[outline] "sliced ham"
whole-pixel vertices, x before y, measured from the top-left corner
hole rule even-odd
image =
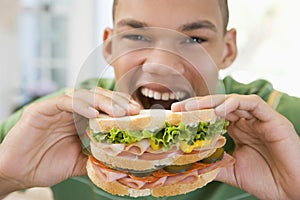
[[[120,179],[117,181],[131,188],[137,189],[141,189],[146,183],[146,182],[130,178],[131,177],[125,177]]]
[[[180,149],[179,145],[175,145],[167,151],[164,151],[161,147],[161,149],[155,151],[151,148],[150,143],[148,139],[145,139],[138,142],[131,144],[127,146],[124,144],[112,144],[93,142],[94,148],[92,145],[92,154],[107,154],[110,156],[118,156],[125,157],[128,159],[150,160],[148,161],[155,160],[162,160],[168,158],[174,157],[184,153]],[[216,136],[212,141],[210,145],[199,147],[201,148],[195,148],[190,154],[197,154],[202,153],[209,150],[218,148],[223,146],[226,140],[224,137]]]
[[[124,151],[125,147],[125,144],[113,144],[103,143],[93,142],[93,145],[96,147],[92,149],[92,152],[95,151],[100,153],[104,153],[109,155],[112,156],[116,156],[120,154],[120,153]],[[91,147],[93,147],[92,145]],[[93,154],[95,154],[94,152]]]
[[[144,160],[161,160],[167,158],[172,158],[170,157],[175,156],[181,154],[182,154],[182,152],[178,150],[176,151],[170,151],[158,154],[156,154],[145,152],[143,155],[139,156],[139,159]]]
[[[186,174],[179,174],[175,176],[168,176],[167,181],[166,179],[165,185],[169,185],[173,184],[182,183],[186,182],[187,180],[191,182],[189,183],[196,181],[198,178],[198,172],[196,171],[191,172]]]
[[[125,147],[124,151],[125,151],[134,155],[139,155],[139,156],[141,155],[149,148],[150,144],[149,140],[147,139],[143,139],[145,140],[142,140],[138,142],[131,144]]]
[[[146,183],[143,187],[143,189],[147,189],[147,188],[151,189],[152,188],[156,188],[164,185],[166,180],[167,180],[168,177],[163,177],[154,182]]]
[[[97,175],[100,176],[100,179],[107,182],[111,182],[117,180],[118,180],[127,176],[127,174],[125,173],[115,172],[109,171],[104,168],[98,167],[94,167],[96,172],[97,172]]]
[[[223,159],[209,166],[204,168],[198,169],[198,174],[201,174],[206,173],[213,170],[217,168],[222,168],[228,166],[233,165],[235,161],[235,158],[234,158],[228,154],[226,153],[224,153]]]
[[[215,163],[210,164],[198,163],[198,162],[193,164],[190,170],[187,171],[180,174],[175,174],[169,173],[161,169],[155,172],[149,177],[135,177],[124,171],[119,171],[111,169],[104,165],[100,162],[95,159],[92,159],[93,163],[95,164],[94,167],[102,178],[106,181],[111,181],[116,180],[121,183],[129,187],[136,189],[144,189],[179,183],[191,183],[197,179],[200,174],[206,173],[215,169],[224,167],[232,165],[236,160],[225,152],[223,159]]]
[[[158,150],[153,150],[151,146],[145,151],[146,154],[146,152],[148,153],[159,154],[167,152],[161,148]],[[178,144],[172,146],[170,150],[169,148],[168,151],[176,151],[180,150],[179,143],[176,143]]]

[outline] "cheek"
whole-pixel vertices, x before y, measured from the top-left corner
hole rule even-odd
[[[195,69],[195,68],[192,70],[188,72],[190,73],[187,73],[186,77],[189,81],[194,89],[195,95],[198,96],[202,96],[206,95],[215,94],[218,80],[218,74],[216,70],[214,69],[209,68]]]
[[[141,63],[137,57],[134,53],[127,53],[127,54],[117,57],[111,65],[114,67],[115,77],[116,81],[119,81],[121,78],[125,76],[129,76],[130,74],[134,74],[134,71],[139,67],[137,66],[141,66]]]
[[[222,42],[222,40],[218,40],[211,43],[212,44],[207,47],[204,46],[213,63],[214,63],[215,67],[217,70],[221,69],[222,65],[223,56],[224,50],[224,46]]]
[[[213,55],[209,54],[208,50],[206,52],[193,57],[192,59],[190,56],[189,62],[190,60],[189,66],[186,71],[186,76],[189,80],[189,81],[192,85],[197,96],[207,95],[209,94],[213,94],[216,92],[216,88],[218,80],[218,72],[219,70],[215,62]]]

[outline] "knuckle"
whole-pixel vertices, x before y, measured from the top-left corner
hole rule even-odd
[[[253,101],[263,101],[261,97],[256,94],[252,94],[248,96],[250,97],[249,98]]]

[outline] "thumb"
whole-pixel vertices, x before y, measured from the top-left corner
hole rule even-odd
[[[216,181],[220,181],[221,182],[226,183],[235,187],[238,187],[238,181],[235,176],[234,167],[232,166],[224,168],[220,168],[220,171],[215,179]]]
[[[87,171],[86,166],[88,158],[89,157],[84,154],[81,154],[76,165],[74,169],[72,177],[73,176],[83,176],[87,175]]]

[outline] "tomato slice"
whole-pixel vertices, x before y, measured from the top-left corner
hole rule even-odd
[[[136,180],[142,181],[147,183],[151,183],[157,181],[159,178],[160,180],[160,177],[156,177],[152,175],[144,177],[141,177],[135,176],[132,174],[128,174],[129,177]]]
[[[122,171],[122,172],[111,168],[107,166],[102,162],[98,160],[94,157],[93,156],[89,156],[91,161],[92,161],[92,163],[99,167],[106,169],[108,171],[118,173],[126,173]]]

